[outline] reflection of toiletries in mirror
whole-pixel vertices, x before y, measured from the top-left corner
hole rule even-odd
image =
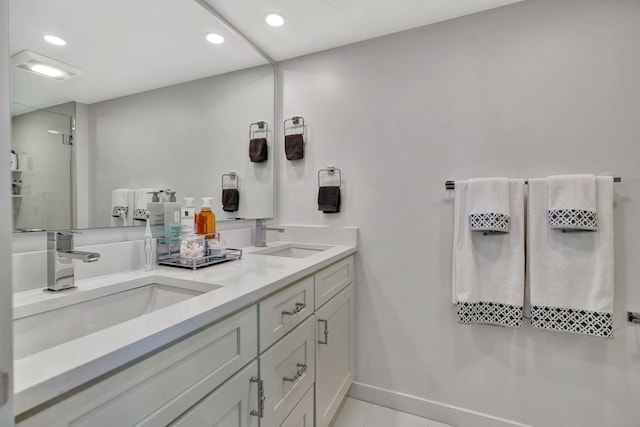
[[[169,198],[169,201],[164,203],[164,237],[167,239],[176,239],[180,237],[181,231],[181,205],[176,200],[175,191],[168,191],[167,189],[166,193]]]
[[[151,225],[162,225],[164,222],[164,203],[160,201],[159,194],[163,192],[162,190],[158,191],[154,191],[147,193],[152,195],[152,201],[147,203],[147,209],[150,214],[149,220]]]
[[[21,195],[22,180],[17,178],[12,180],[12,195]]]
[[[196,216],[197,234],[204,234],[206,239],[214,237],[213,235],[216,231],[216,227],[215,216],[211,209],[211,203],[212,197],[202,197],[202,204],[200,213]]]
[[[188,235],[195,234],[195,213],[194,198],[190,197],[185,197],[185,204],[182,208],[181,213],[181,233],[184,235]]]
[[[144,238],[145,267],[146,272],[152,270],[152,235],[150,227],[150,212],[146,211],[145,215],[146,221],[146,226]]]
[[[10,153],[11,157],[10,166],[11,166],[11,170],[17,171],[19,168],[18,157],[15,151],[16,150],[11,149]]]

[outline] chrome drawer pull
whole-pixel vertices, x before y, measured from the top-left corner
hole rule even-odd
[[[259,408],[257,411],[252,409],[250,412],[250,416],[256,416],[263,419],[264,413],[264,404],[265,400],[264,387],[263,380],[259,378],[251,376],[250,382],[258,384],[258,402]]]
[[[294,376],[292,377],[283,377],[283,380],[286,381],[291,382],[295,382],[299,377],[305,373],[307,369],[307,365],[305,364],[297,363],[298,370]]]
[[[328,326],[328,320],[326,320],[318,319],[318,322],[324,322],[324,341],[318,340],[317,343],[327,345],[328,343],[328,333],[329,335]]]
[[[306,304],[304,303],[299,303],[299,302],[295,304],[295,308],[293,310],[289,311],[282,311],[282,315],[284,316],[287,315],[291,316],[296,314],[303,310],[305,307],[306,309]]]

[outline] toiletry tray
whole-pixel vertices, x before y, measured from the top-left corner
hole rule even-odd
[[[186,268],[195,270],[213,265],[235,260],[241,259],[243,250],[239,249],[226,248],[226,253],[224,257],[214,256],[205,256],[198,258],[188,258],[180,256],[180,242],[169,239],[158,239],[157,246],[157,264],[175,267]]]

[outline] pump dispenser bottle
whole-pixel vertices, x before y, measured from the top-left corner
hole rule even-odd
[[[152,201],[147,203],[147,208],[149,212],[150,216],[148,220],[150,223],[150,225],[160,225],[164,223],[164,203],[160,201],[159,194],[165,192],[162,190],[149,192],[148,194],[152,194]]]
[[[205,235],[205,239],[209,239],[213,238],[216,231],[216,224],[215,215],[211,209],[211,203],[212,197],[202,197],[202,204],[200,213],[196,216],[197,234]]]
[[[164,203],[164,237],[167,239],[176,239],[180,237],[181,233],[181,205],[176,200],[176,192],[167,190],[166,193],[169,198],[169,201]]]

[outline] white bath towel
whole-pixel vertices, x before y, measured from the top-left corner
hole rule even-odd
[[[531,306],[531,316],[532,326],[540,328],[612,338],[614,244],[613,243],[613,177],[596,177],[596,194],[599,229],[594,233],[566,233],[549,228],[546,212],[548,204],[548,179],[529,179],[528,207],[527,256],[528,265],[527,272]]]
[[[551,229],[593,231],[597,230],[596,184],[595,175],[559,175],[548,177],[548,219]]]
[[[524,203],[524,181],[519,179],[509,179],[509,192],[511,224],[509,233],[487,235],[471,232],[467,224],[465,203],[468,186],[467,181],[455,181],[455,202],[453,268],[453,302],[457,304],[458,323],[476,323],[518,327],[522,327],[525,273],[524,268],[525,264]]]
[[[469,227],[471,231],[487,232],[508,232],[510,227],[509,184],[508,178],[479,178],[467,180],[466,209]]]
[[[133,225],[134,190],[126,188],[121,188],[112,191],[111,212],[111,226],[129,226]]]
[[[134,212],[133,216],[134,220],[146,221],[145,213],[148,209],[147,207],[147,203],[152,201],[153,195],[149,193],[159,190],[152,188],[143,188],[134,190]]]

